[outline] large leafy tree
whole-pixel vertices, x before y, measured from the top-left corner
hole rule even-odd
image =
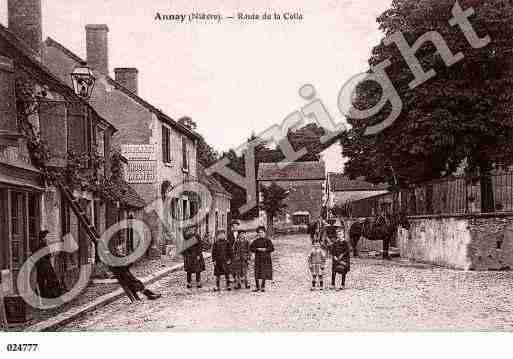
[[[388,59],[393,63],[385,70],[398,92],[403,103],[403,111],[392,125],[376,135],[364,136],[366,127],[381,122],[389,115],[391,108],[390,103],[379,113],[367,119],[359,120],[347,118],[353,129],[342,136],[343,155],[349,158],[344,170],[351,176],[364,176],[372,182],[386,181],[391,184],[404,185],[441,177],[455,172],[460,166],[469,172],[486,174],[496,165],[510,165],[513,159],[511,106],[512,62],[510,58],[513,45],[513,0],[458,1],[463,10],[473,6],[476,14],[469,18],[479,38],[489,35],[492,41],[486,46],[476,49],[471,46],[460,29],[449,24],[455,0],[394,0],[390,8],[376,19],[386,37],[400,31],[411,45],[428,31],[437,31],[444,39],[454,55],[461,51],[464,55],[463,59],[451,67],[447,67],[433,45],[428,41],[415,53],[425,71],[436,70],[436,76],[414,89],[407,87],[414,77],[396,44],[385,45],[383,41],[373,48],[369,64],[374,66]],[[354,109],[367,109],[375,105],[381,98],[381,90],[375,82],[364,82],[358,86],[353,101]]]

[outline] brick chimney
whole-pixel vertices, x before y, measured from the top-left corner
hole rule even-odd
[[[42,49],[42,9],[41,0],[8,0],[8,28],[30,48],[34,51],[37,56],[41,59]]]
[[[115,68],[114,73],[115,71],[115,80],[120,84],[132,92],[137,95],[138,93],[138,70],[135,68]]]
[[[99,25],[86,25],[86,42],[87,60],[88,66],[105,75],[109,75],[108,48],[108,34],[109,30],[106,24],[101,24]]]

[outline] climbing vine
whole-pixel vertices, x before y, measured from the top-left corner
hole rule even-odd
[[[59,182],[66,184],[72,189],[92,191],[107,200],[116,200],[114,193],[115,185],[113,181],[122,178],[121,154],[116,152],[112,154],[112,178],[99,175],[105,164],[105,160],[94,147],[88,152],[81,153],[71,150],[67,151],[66,166],[61,168],[48,165],[52,157],[49,146],[41,137],[39,132],[31,121],[32,116],[38,116],[40,102],[46,100],[48,95],[48,89],[40,86],[25,74],[18,74],[15,82],[18,123],[19,130],[26,139],[27,147],[32,164],[42,172],[43,180],[47,186],[55,185]]]

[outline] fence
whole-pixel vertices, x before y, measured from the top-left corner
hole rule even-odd
[[[414,187],[354,201],[349,204],[351,217],[369,217],[383,209],[396,213],[402,211],[409,215],[463,214],[478,213],[513,212],[513,171],[479,177],[448,177],[424,183]]]

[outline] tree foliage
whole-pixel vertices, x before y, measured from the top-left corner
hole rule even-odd
[[[319,127],[315,124],[311,123],[294,131],[289,131],[288,138],[293,148],[297,151],[304,147],[307,149],[307,154],[298,161],[318,161],[320,157],[319,153],[327,147],[325,144],[321,144],[320,139],[324,133],[323,129]],[[245,213],[240,213],[239,208],[247,203],[246,193],[245,189],[240,187],[217,174],[214,174],[215,177],[232,196],[231,204],[232,214],[232,218],[249,219],[258,217],[258,208],[256,207]],[[261,163],[273,163],[287,160],[278,147],[272,148],[264,141],[260,141],[256,135],[252,134],[247,141],[254,143],[258,143],[255,147],[255,173],[258,174],[258,168]],[[234,150],[229,150],[220,157],[229,159],[228,167],[232,169],[243,176],[246,176],[245,169],[245,158],[242,156],[238,156]]]
[[[374,66],[388,59],[393,63],[386,70],[402,100],[404,109],[392,125],[377,135],[363,136],[366,127],[383,121],[391,111],[390,103],[376,115],[364,120],[348,119],[353,129],[342,136],[343,156],[350,158],[345,167],[346,173],[353,177],[362,176],[374,183],[385,181],[392,184],[394,176],[401,185],[442,177],[453,173],[464,163],[467,171],[486,173],[494,165],[510,165],[513,159],[511,106],[512,64],[510,58],[513,45],[513,1],[497,0],[472,1],[466,0],[458,1],[463,10],[473,6],[476,14],[469,18],[479,38],[490,35],[491,43],[477,50],[471,46],[458,26],[452,27],[449,23],[455,0],[394,0],[390,8],[376,19],[380,28],[386,36],[400,31],[411,46],[426,32],[435,31],[442,35],[454,55],[461,51],[465,57],[451,67],[447,67],[433,45],[428,41],[415,53],[425,71],[436,70],[436,76],[412,90],[408,85],[415,78],[395,44],[385,45],[383,41],[373,48],[369,64]],[[356,109],[369,109],[381,99],[381,89],[375,82],[364,82],[357,87],[353,104]]]
[[[261,209],[266,213],[268,225],[268,229],[273,233],[273,228],[274,218],[283,212],[287,208],[287,204],[285,203],[285,199],[289,196],[289,192],[274,182],[273,181],[270,185],[266,186],[262,185],[260,189],[262,194],[262,198]]]

